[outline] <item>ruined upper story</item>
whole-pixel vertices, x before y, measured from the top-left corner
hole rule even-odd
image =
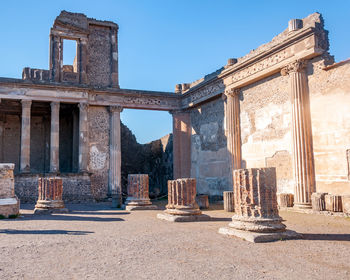
[[[50,43],[49,70],[35,69],[27,67],[23,69],[22,79],[26,80],[43,81],[49,82],[86,85],[96,87],[108,87],[119,88],[118,73],[118,25],[112,22],[96,20],[79,13],[71,13],[63,10],[55,20],[53,26],[50,31]],[[64,40],[74,40],[76,43],[76,54],[73,65],[63,65],[63,56]]]

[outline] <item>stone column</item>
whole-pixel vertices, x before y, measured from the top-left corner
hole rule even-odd
[[[202,220],[208,220],[211,218],[206,215],[202,215],[198,205],[195,200],[196,196],[196,179],[192,178],[181,178],[183,179],[169,180],[168,183],[168,203],[166,206],[166,210],[161,214],[156,215],[158,218],[174,222],[182,222]]]
[[[293,158],[294,170],[295,188],[294,207],[299,208],[311,208],[311,196],[314,191],[315,193],[315,177],[313,151],[313,147],[311,123],[310,108],[308,83],[305,69],[307,65],[307,61],[303,60],[298,60],[288,65],[280,71],[282,75],[289,75],[290,91],[290,95],[292,107],[292,125],[293,147]]]
[[[121,171],[121,143],[120,120],[120,114],[123,109],[121,106],[110,106],[110,145],[109,174],[109,193],[112,197],[112,207],[116,208],[121,207],[122,201]]]
[[[223,194],[224,206],[224,210],[227,212],[234,212],[234,192],[232,191],[224,191]]]
[[[128,197],[125,202],[126,206],[126,210],[130,211],[135,210],[146,210],[157,209],[157,206],[153,205],[149,197],[149,178],[148,174],[128,174],[128,185],[127,187]]]
[[[232,169],[240,169],[241,167],[242,156],[241,155],[241,140],[240,117],[240,101],[239,99],[240,89],[230,89],[225,91],[225,95],[227,96],[226,118],[227,134],[227,148],[229,152],[230,156],[230,163]]]
[[[21,145],[20,166],[20,170],[22,173],[26,172],[30,172],[30,141],[31,119],[31,107],[32,101],[30,100],[23,100],[21,101],[22,105],[22,113],[21,134]]]
[[[218,233],[236,236],[252,242],[262,242],[293,238],[299,237],[299,235],[291,231],[286,231],[286,226],[282,223],[282,219],[279,215],[277,203],[276,171],[274,167],[272,168],[260,168],[242,169],[234,170],[233,178],[234,188],[234,196],[235,214],[232,218],[232,221],[228,227],[220,228]]]
[[[51,102],[51,123],[50,144],[50,172],[55,173],[59,171],[59,119],[60,103],[58,102]]]
[[[177,111],[172,111],[171,113],[173,117],[173,173],[174,179],[182,178],[186,178],[190,177],[191,173],[191,121],[189,112]]]
[[[60,81],[60,77],[62,54],[62,41],[60,37],[56,35],[51,34],[50,37],[50,77],[52,81],[58,82]]]
[[[89,138],[88,135],[88,106],[90,106],[86,103],[79,103],[79,156],[79,172],[85,172],[87,171],[88,161],[89,150],[88,143]]]
[[[65,207],[62,197],[63,193],[63,182],[61,178],[57,177],[43,177],[38,179],[38,198],[37,202],[35,206],[34,214],[53,213],[53,212],[57,213],[66,213],[69,211]]]

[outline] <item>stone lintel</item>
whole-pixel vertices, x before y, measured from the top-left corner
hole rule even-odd
[[[245,240],[254,243],[259,243],[276,241],[280,240],[280,241],[284,240],[293,239],[298,239],[302,238],[302,235],[294,231],[289,230],[282,232],[273,232],[269,233],[253,232],[249,231],[239,230],[229,227],[221,227],[218,232],[221,234],[230,236],[234,236]]]

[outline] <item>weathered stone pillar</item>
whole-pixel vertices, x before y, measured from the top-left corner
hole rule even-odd
[[[122,197],[121,174],[121,145],[120,118],[120,114],[123,109],[121,106],[110,106],[110,150],[109,173],[109,193],[112,197],[112,207],[117,208],[121,207],[122,203]]]
[[[22,173],[26,172],[30,172],[30,141],[31,119],[31,107],[32,101],[30,100],[23,100],[21,101],[22,105],[22,113],[21,134],[21,145],[20,166],[20,170]]]
[[[325,211],[325,195],[328,193],[313,193],[311,197],[312,203],[312,209],[315,211]]]
[[[326,193],[324,197],[325,199],[325,208],[327,211],[336,212],[341,212],[343,211],[342,202],[342,197],[339,195],[327,194]]]
[[[173,175],[174,179],[182,178],[186,178],[190,177],[191,173],[191,118],[189,112],[177,111],[172,111],[171,113],[173,117]]]
[[[218,233],[236,236],[252,242],[264,242],[290,238],[300,237],[294,232],[290,231],[286,231],[286,226],[282,223],[282,219],[279,215],[278,211],[276,191],[276,172],[275,168],[254,168],[250,169],[242,169],[234,170],[233,182],[234,184],[234,194],[235,214],[232,218],[232,221],[228,227],[220,228]]]
[[[53,213],[66,213],[69,211],[65,207],[64,203],[62,199],[63,190],[63,186],[62,179],[58,177],[43,177],[38,179],[38,198],[37,202],[35,206],[34,214]]]
[[[227,96],[226,118],[227,138],[227,148],[230,155],[230,163],[232,169],[240,169],[241,167],[242,156],[241,149],[241,139],[240,116],[240,101],[239,99],[240,89],[230,89],[225,91],[225,95]]]
[[[315,193],[315,177],[313,151],[313,147],[311,123],[310,108],[308,83],[305,69],[307,65],[307,61],[303,60],[298,60],[288,65],[280,71],[282,75],[289,75],[290,79],[290,93],[292,108],[292,124],[293,146],[293,156],[294,170],[295,188],[294,207],[299,208],[311,208],[311,196],[314,191]]]
[[[58,102],[51,102],[51,123],[50,144],[50,172],[59,172],[59,119],[60,103]]]
[[[112,53],[111,72],[111,86],[119,88],[118,68],[118,29],[116,28],[111,28],[111,49]]]
[[[128,197],[125,202],[126,206],[126,210],[130,211],[135,210],[148,210],[157,209],[157,205],[153,205],[149,198],[149,178],[148,174],[128,174],[128,185],[127,187]]]
[[[15,196],[14,185],[14,175],[13,171],[15,166],[16,165],[12,164],[1,163],[0,166],[0,216],[7,218],[19,214],[20,200]]]
[[[232,191],[224,191],[223,194],[224,206],[224,210],[227,212],[234,212],[234,192]]]
[[[281,193],[277,195],[277,200],[279,207],[283,207],[284,208],[289,207],[293,207],[294,200],[294,196],[293,194],[285,193]]]
[[[87,171],[88,161],[89,150],[88,141],[89,140],[88,133],[88,109],[89,105],[86,103],[79,103],[79,156],[79,172],[85,172]]]
[[[183,179],[169,180],[168,183],[168,203],[166,206],[166,210],[162,213],[157,215],[158,218],[174,222],[183,222],[203,220],[208,220],[211,218],[206,215],[203,215],[198,206],[195,200],[196,194],[196,179],[192,178],[181,178]]]
[[[61,63],[62,57],[62,41],[60,37],[56,35],[51,34],[50,37],[50,77],[52,81],[59,82],[60,80]]]

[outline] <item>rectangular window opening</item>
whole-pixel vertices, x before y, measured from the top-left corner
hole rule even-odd
[[[62,68],[63,72],[72,72],[76,73],[78,72],[77,65],[77,44],[76,40],[63,39],[63,64]]]

